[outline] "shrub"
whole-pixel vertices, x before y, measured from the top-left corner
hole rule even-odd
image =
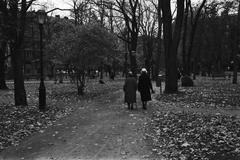
[[[192,87],[194,85],[193,80],[189,77],[191,76],[183,76],[181,79],[181,83],[183,87]]]

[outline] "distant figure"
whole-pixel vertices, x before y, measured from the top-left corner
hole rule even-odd
[[[150,78],[147,73],[147,70],[144,68],[142,68],[141,73],[140,77],[139,75],[138,88],[139,93],[140,91],[141,98],[143,109],[148,109],[146,108],[147,106],[147,101],[150,101],[151,100],[151,96],[150,89],[154,94],[154,91],[152,87],[152,84]]]
[[[127,103],[128,107],[128,109],[133,110],[133,104],[136,103],[136,96],[137,86],[137,82],[135,78],[132,73],[133,72],[129,72],[124,84],[123,89],[125,94],[124,98],[124,102]]]

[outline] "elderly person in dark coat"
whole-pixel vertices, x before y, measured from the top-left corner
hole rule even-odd
[[[138,87],[138,91],[140,92],[142,104],[143,105],[143,109],[146,109],[147,104],[148,103],[146,102],[151,100],[151,96],[150,89],[153,93],[154,92],[152,86],[152,84],[150,78],[147,73],[147,70],[144,68],[142,68],[141,73],[140,77],[139,75]]]
[[[128,109],[132,109],[131,110],[133,109],[133,104],[136,103],[136,97],[137,85],[137,81],[135,77],[133,75],[131,71],[130,73],[129,71],[128,76],[125,81],[125,83],[123,87],[123,88],[125,95],[124,99],[125,103],[129,104],[128,105]]]

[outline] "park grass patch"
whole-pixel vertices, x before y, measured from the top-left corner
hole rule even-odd
[[[239,116],[240,94],[240,85],[233,85],[230,81],[222,80],[214,81],[216,80],[201,80],[195,81],[196,87],[179,87],[179,94],[163,94],[157,96],[157,101],[151,104],[158,110],[153,113],[151,121],[148,126],[150,128],[146,134],[147,137],[151,139],[152,147],[152,151],[161,157],[168,160],[176,159],[186,160],[190,159],[207,160],[229,160],[227,159],[235,160],[240,159],[240,121]]]

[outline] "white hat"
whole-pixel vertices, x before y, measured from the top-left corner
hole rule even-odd
[[[146,68],[142,68],[141,71],[142,72],[146,72],[147,74],[147,72]]]

